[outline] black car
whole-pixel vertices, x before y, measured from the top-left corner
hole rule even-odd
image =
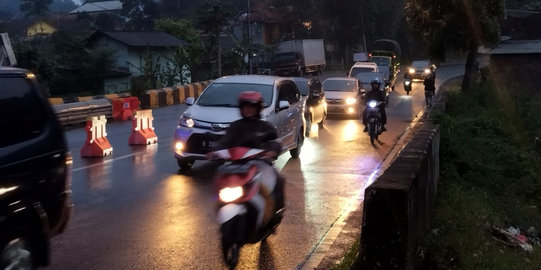
[[[71,158],[62,128],[38,83],[34,75],[23,69],[0,67],[0,125],[3,129],[0,133],[0,269],[31,269],[49,264],[49,245],[50,238],[63,232],[72,213],[71,192]]]
[[[316,78],[308,79],[299,77],[292,78],[297,85],[305,102],[304,109],[304,113],[306,124],[306,132],[305,136],[308,137],[311,131],[311,127],[313,123],[317,123],[319,125],[319,129],[323,127],[327,116],[327,106],[324,92],[320,80]]]

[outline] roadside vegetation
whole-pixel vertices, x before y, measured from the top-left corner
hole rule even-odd
[[[541,160],[541,124],[540,115],[541,96],[489,84],[477,85],[469,92],[460,91],[458,83],[449,87],[447,113],[439,116],[437,120],[441,128],[440,160],[441,158],[440,180],[438,184],[438,199],[436,204],[431,228],[420,242],[418,253],[420,264],[418,269],[538,269],[541,265],[541,246],[533,243],[533,251],[529,252],[495,236],[492,229],[499,228],[506,230],[510,227],[519,228],[522,234],[531,239],[538,239],[541,228],[541,169],[539,165]]]

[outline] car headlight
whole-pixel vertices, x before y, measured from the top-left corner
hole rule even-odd
[[[192,118],[184,116],[182,116],[179,121],[179,125],[182,126],[190,128],[192,128],[195,124],[194,120]]]
[[[431,70],[427,68],[427,69],[424,70],[424,73],[427,74],[431,73]]]
[[[348,105],[352,105],[352,104],[356,103],[356,98],[347,98],[346,100],[346,104]]]
[[[377,106],[377,102],[375,101],[370,101],[368,104],[370,108],[375,108]]]
[[[240,187],[228,187],[222,188],[219,192],[219,197],[222,202],[228,203],[236,200],[243,196],[243,191],[242,187],[238,186]]]
[[[411,68],[410,69],[409,67],[408,72],[411,74],[415,73],[415,69]]]

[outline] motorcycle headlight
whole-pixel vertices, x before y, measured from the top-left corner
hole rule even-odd
[[[370,101],[368,104],[370,108],[375,108],[377,106],[377,102],[375,101]]]
[[[192,128],[195,124],[194,120],[192,118],[184,116],[182,116],[179,121],[179,125],[182,126],[190,128]]]
[[[243,191],[242,187],[238,186],[240,187],[228,187],[222,188],[219,192],[219,197],[222,202],[228,203],[236,200],[243,196]]]
[[[405,81],[405,85],[408,86],[412,83],[409,81]]]
[[[415,69],[411,68],[410,69],[409,67],[408,72],[411,74],[415,73]]]
[[[346,104],[348,105],[352,105],[352,104],[356,103],[356,98],[347,98],[346,100]]]

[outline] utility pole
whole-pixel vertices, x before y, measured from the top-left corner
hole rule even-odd
[[[247,15],[247,38],[248,38],[247,42],[248,48],[247,47],[248,57],[248,63],[249,73],[247,74],[252,74],[251,47],[251,39],[250,14],[251,10],[250,5],[250,0],[247,0],[247,8],[248,6]]]

